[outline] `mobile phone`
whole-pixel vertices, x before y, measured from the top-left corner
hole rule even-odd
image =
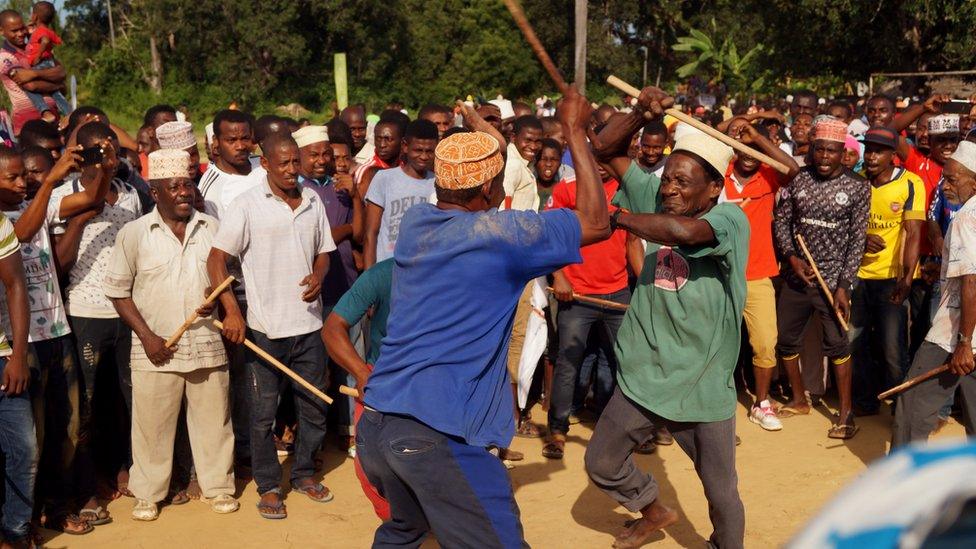
[[[942,113],[949,114],[968,114],[973,106],[974,105],[967,100],[953,100],[949,102],[942,103],[941,108]]]
[[[102,147],[98,146],[83,148],[80,152],[82,159],[81,166],[86,167],[98,164],[102,161],[104,156]]]

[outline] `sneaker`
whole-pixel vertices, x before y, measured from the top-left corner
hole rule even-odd
[[[219,514],[226,514],[234,512],[238,510],[240,506],[239,502],[232,496],[228,494],[221,494],[210,500],[211,510]]]
[[[759,425],[764,429],[768,431],[777,431],[782,429],[782,424],[768,400],[764,400],[758,405],[752,407],[749,416],[749,420],[754,423]]]
[[[156,504],[148,501],[147,500],[137,499],[132,511],[132,519],[142,521],[155,521],[158,517],[158,508]]]

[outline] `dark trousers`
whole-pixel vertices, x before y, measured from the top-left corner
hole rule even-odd
[[[80,367],[82,395],[80,406],[79,442],[77,458],[78,468],[78,490],[83,499],[93,496],[95,491],[96,463],[107,463],[117,470],[127,470],[131,465],[130,440],[132,388],[130,367],[131,331],[120,318],[103,319],[71,316],[69,320],[73,330]]]
[[[572,408],[572,413],[577,413],[585,408],[587,397],[590,391],[591,385],[594,398],[592,404],[596,412],[600,413],[612,395],[616,382],[615,378],[616,364],[613,352],[613,343],[608,340],[604,330],[591,331],[589,340],[577,378]]]
[[[358,458],[369,481],[390,504],[391,517],[376,530],[373,548],[420,546],[430,530],[442,547],[526,548],[518,509],[508,475],[502,462],[484,448],[468,445],[456,438],[447,436],[413,419],[366,409],[357,425],[356,443]]]
[[[913,442],[926,440],[936,425],[938,411],[958,388],[961,394],[965,429],[969,436],[975,435],[974,422],[976,418],[976,372],[961,377],[951,372],[945,372],[902,392],[898,397],[893,428],[892,448]],[[913,377],[923,374],[944,364],[950,360],[952,354],[931,342],[923,342],[916,353],[913,363],[907,375]]]
[[[658,498],[659,489],[654,477],[638,468],[633,456],[634,448],[650,438],[655,427],[667,427],[680,447],[692,460],[703,485],[714,530],[709,541],[720,548],[743,548],[745,518],[743,505],[737,489],[737,474],[735,468],[735,416],[723,421],[703,423],[672,421],[659,416],[628,399],[618,387],[597,423],[585,455],[585,467],[590,478],[598,487],[631,512],[638,512]]]
[[[0,520],[0,536],[7,541],[18,541],[28,536],[34,501],[34,487],[38,462],[38,450],[30,399],[27,391],[13,397],[0,390],[0,451],[3,455],[5,478],[5,493]],[[0,376],[8,362],[8,358],[0,358]]]
[[[553,433],[567,433],[569,428],[569,417],[571,413],[579,369],[583,361],[590,333],[594,327],[605,331],[603,350],[610,364],[611,372],[615,372],[615,358],[612,347],[624,315],[622,311],[575,301],[559,303],[557,319],[559,342],[559,352],[555,366],[552,387],[552,395],[548,417],[549,430]],[[589,296],[629,305],[631,294],[629,288],[625,288],[619,291],[609,294]],[[612,390],[615,377],[610,375],[610,387],[604,387],[603,391],[609,394]]]
[[[862,410],[873,411],[879,408],[878,394],[902,381],[908,369],[908,303],[892,304],[889,298],[896,285],[896,279],[876,280],[862,280],[858,281],[851,298],[851,329],[849,333],[853,354],[853,403]]]
[[[28,363],[31,373],[30,395],[37,435],[37,446],[40,452],[39,471],[36,489],[36,498],[40,505],[35,510],[40,513],[42,505],[49,517],[56,518],[70,511],[69,500],[74,497],[74,480],[73,475],[79,431],[79,375],[74,343],[70,335],[32,343],[29,348]]]
[[[280,489],[282,469],[279,463],[273,438],[273,430],[280,396],[286,386],[291,385],[298,419],[298,430],[293,464],[291,470],[291,481],[312,477],[315,472],[314,456],[323,442],[326,430],[326,404],[278,370],[255,355],[250,355],[248,364],[251,380],[251,413],[250,436],[252,470],[259,494]],[[248,338],[324,393],[327,387],[324,346],[318,332],[271,340],[265,334],[248,329]]]

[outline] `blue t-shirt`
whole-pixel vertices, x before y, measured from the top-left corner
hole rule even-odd
[[[393,267],[393,259],[388,259],[375,264],[369,269],[362,273],[349,289],[342,296],[331,312],[343,318],[350,325],[354,325],[360,321],[370,307],[375,305],[374,313],[369,322],[370,332],[370,348],[365,361],[370,364],[375,364],[380,352],[380,343],[387,333],[387,321],[390,309],[391,282]]]
[[[580,262],[581,227],[573,210],[560,209],[541,212],[492,210],[474,213],[457,210],[442,210],[431,204],[420,204],[410,209],[403,218],[394,256],[391,311],[379,358],[365,390],[365,403],[378,411],[409,416],[440,432],[458,437],[470,445],[507,447],[514,434],[512,393],[506,365],[508,346],[517,301],[528,281],[554,271],[568,264]]]

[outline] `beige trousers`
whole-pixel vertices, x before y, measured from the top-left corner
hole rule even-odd
[[[222,494],[234,495],[235,489],[233,470],[233,453],[234,439],[230,420],[229,401],[229,375],[226,367],[195,370],[187,373],[177,372],[132,371],[132,417],[131,440],[133,464],[130,470],[129,489],[136,498],[154,502],[162,501],[168,493],[173,467],[174,441],[180,409],[185,399],[188,434],[198,481],[204,497],[212,498]]]
[[[532,310],[532,281],[525,286],[519,299],[516,310],[510,339],[507,364],[511,379],[511,384],[517,384],[520,359],[525,338],[527,322]]]

